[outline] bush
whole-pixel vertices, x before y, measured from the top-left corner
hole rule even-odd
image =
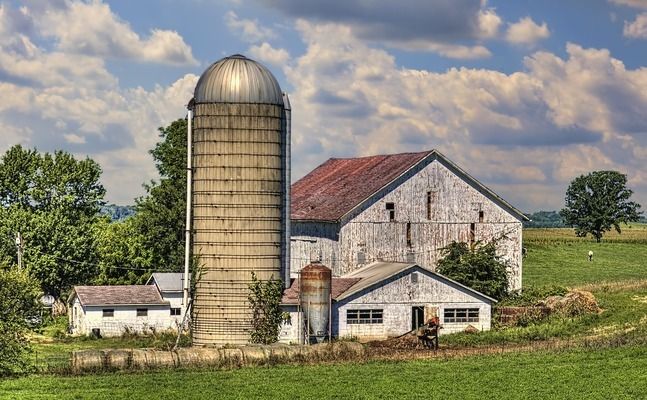
[[[558,285],[550,285],[548,286],[525,286],[522,292],[513,292],[501,299],[497,306],[531,306],[536,305],[543,300],[550,296],[564,296],[569,291],[566,287]]]
[[[29,370],[29,361],[27,357],[30,349],[26,334],[29,328],[29,322],[39,318],[40,304],[39,299],[41,294],[38,283],[25,272],[14,269],[0,269],[0,376],[23,372]]]
[[[260,281],[252,271],[252,282],[249,286],[249,293],[248,298],[252,312],[252,324],[251,343],[268,344],[277,342],[280,330],[280,326],[284,319],[280,306],[283,290],[283,281],[272,279],[265,281]]]
[[[438,272],[456,281],[497,300],[506,296],[508,289],[507,262],[496,254],[496,240],[485,244],[479,243],[471,247],[466,242],[453,242],[441,250],[442,259],[438,260]]]

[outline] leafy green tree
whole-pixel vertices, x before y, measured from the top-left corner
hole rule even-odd
[[[41,293],[37,282],[30,277],[26,272],[20,271],[15,267],[11,269],[0,267],[0,315],[0,376],[27,371],[29,364],[28,354],[30,349],[26,334],[28,330],[28,321],[38,316],[40,307],[39,300]]]
[[[136,213],[132,218],[133,229],[143,241],[142,245],[151,256],[151,262],[157,270],[180,271],[184,263],[185,220],[186,200],[186,136],[187,124],[185,119],[178,119],[166,127],[159,129],[161,140],[151,152],[161,179],[157,182],[153,181],[146,185],[147,195],[137,200],[136,205]]]
[[[478,243],[471,248],[466,242],[454,242],[440,250],[442,258],[437,263],[439,273],[495,299],[502,299],[508,292],[508,277],[507,273],[508,265],[507,261],[496,254],[496,240],[488,243]]]
[[[625,175],[615,171],[597,171],[575,178],[568,187],[565,198],[565,208],[560,211],[561,216],[567,224],[574,227],[577,236],[584,237],[590,233],[600,243],[604,233],[614,228],[617,232],[621,233],[620,224],[638,221],[641,213],[639,204],[629,200],[634,191],[626,187],[627,179]]]
[[[249,286],[249,291],[248,299],[252,313],[252,324],[251,343],[269,344],[277,342],[281,324],[283,320],[283,314],[280,309],[280,304],[283,291],[283,284],[281,280],[273,279],[262,281],[258,279],[254,273],[252,273],[252,282]]]
[[[24,263],[28,271],[38,280],[45,291],[58,298],[73,285],[88,282],[96,271],[93,265],[97,262],[95,244],[92,229],[97,220],[105,190],[99,182],[101,169],[97,163],[90,159],[77,160],[67,152],[57,151],[53,154],[24,149],[18,145],[8,150],[0,161],[0,260],[8,264],[16,263],[16,249],[13,239],[17,231],[22,234],[24,245]]]
[[[95,229],[98,257],[98,274],[93,282],[100,285],[123,284],[144,284],[154,269],[152,263],[153,255],[144,245],[145,239],[135,228],[133,223],[134,219],[130,218],[122,221],[111,222],[106,218],[95,225]]]

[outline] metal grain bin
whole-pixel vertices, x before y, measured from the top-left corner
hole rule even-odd
[[[282,223],[290,184],[286,180],[290,154],[287,150],[289,118],[284,105],[284,96],[274,76],[262,65],[241,55],[234,55],[213,63],[201,76],[195,89],[193,102],[192,208],[193,254],[198,257],[201,272],[196,282],[193,322],[193,340],[196,345],[219,344],[240,344],[249,342],[251,323],[251,312],[247,299],[253,271],[260,280],[282,279],[285,274],[283,262],[287,246],[286,225]]]
[[[331,295],[332,273],[330,269],[321,264],[315,263],[308,265],[301,270],[300,275],[300,300],[308,330],[308,335],[312,341],[321,342],[328,336],[331,301]]]

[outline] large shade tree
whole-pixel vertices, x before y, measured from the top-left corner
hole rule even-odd
[[[634,192],[626,186],[627,182],[627,176],[616,171],[595,171],[585,175],[581,175],[573,180],[566,191],[565,202],[565,208],[559,212],[566,224],[574,227],[577,236],[582,237],[591,234],[597,242],[601,241],[604,233],[614,228],[617,232],[621,233],[620,224],[638,221],[640,217],[640,204],[629,200]]]
[[[92,228],[97,220],[99,209],[102,204],[105,190],[99,181],[101,170],[100,166],[89,158],[78,160],[67,152],[43,153],[16,145],[8,150],[0,160],[0,263],[15,264],[17,260],[17,250],[13,239],[18,232],[22,234],[24,245],[24,266],[35,277],[46,292],[58,298],[75,284],[86,283],[92,278],[97,258]]]

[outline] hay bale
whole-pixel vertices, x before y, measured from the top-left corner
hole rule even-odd
[[[176,350],[177,360],[179,366],[215,366],[221,364],[221,355],[218,349],[214,348],[209,348],[192,347],[188,348],[181,348]]]
[[[91,371],[100,370],[104,368],[104,360],[105,358],[103,352],[98,350],[81,350],[77,351],[72,351],[72,368],[74,372]]]
[[[174,352],[149,349],[132,349],[131,367],[140,369],[149,368],[170,368],[178,365],[178,361]]]
[[[271,358],[278,360],[283,360],[288,359],[290,354],[288,345],[278,343],[269,346]]]
[[[471,334],[478,333],[480,332],[478,328],[477,328],[472,325],[468,325],[463,331],[465,333]]]
[[[255,346],[250,345],[244,346],[241,349],[243,360],[246,365],[255,364],[262,364],[267,362],[270,357],[271,351],[264,346]]]
[[[551,313],[555,313],[569,317],[573,317],[590,313],[596,313],[600,311],[596,298],[591,292],[579,290],[571,290],[563,296],[551,296],[545,299],[542,303],[542,305],[548,308]]]
[[[221,362],[228,365],[242,365],[243,359],[243,354],[240,348],[222,348],[218,350],[220,354]]]
[[[120,370],[128,369],[130,367],[130,363],[132,356],[132,350],[116,349],[111,349],[109,350],[105,350],[105,367],[108,368]]]

